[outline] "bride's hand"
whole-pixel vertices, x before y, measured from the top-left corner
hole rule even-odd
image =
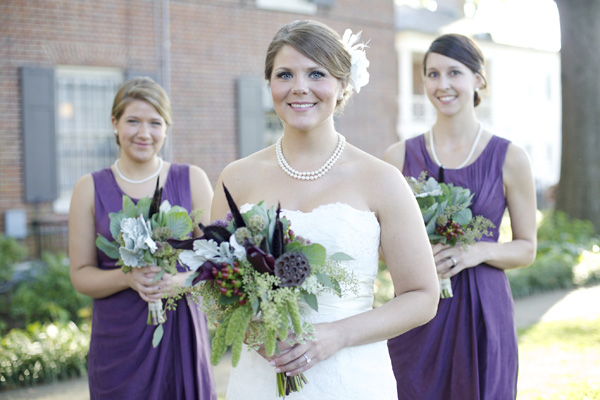
[[[315,340],[307,341],[303,344],[297,344],[292,347],[282,348],[280,343],[281,354],[277,354],[276,357],[272,357],[270,363],[276,368],[274,372],[283,372],[289,375],[297,375],[306,371],[319,362],[328,359],[343,347],[343,339],[335,329],[333,325],[324,323],[315,325]]]

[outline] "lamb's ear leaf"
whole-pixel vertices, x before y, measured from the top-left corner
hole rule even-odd
[[[231,195],[226,187],[224,183],[223,184],[224,192],[231,212],[236,226],[236,230],[238,228],[245,227],[246,225],[244,220],[238,208]]]
[[[162,339],[164,332],[162,324],[159,324],[155,330],[153,337],[152,344],[153,348],[156,348],[159,344]]]

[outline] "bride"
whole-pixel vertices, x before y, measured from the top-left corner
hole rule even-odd
[[[296,21],[282,27],[271,42],[266,55],[265,77],[269,82],[275,110],[283,123],[284,134],[276,144],[228,165],[220,175],[212,207],[212,220],[223,218],[229,209],[223,190],[224,182],[238,204],[255,204],[264,200],[268,208],[280,202],[284,215],[290,220],[295,233],[324,245],[329,253],[343,251],[354,258],[344,266],[354,269],[361,283],[358,296],[339,298],[328,296],[319,299],[319,312],[306,315],[316,327],[316,339],[292,346],[284,342],[278,344],[281,353],[268,358],[263,351],[243,351],[240,362],[231,372],[227,399],[276,399],[276,371],[294,375],[304,373],[309,383],[302,389],[289,395],[287,399],[397,399],[396,386],[385,341],[429,321],[435,314],[439,296],[436,270],[420,211],[410,189],[396,168],[347,143],[343,135],[335,130],[333,114],[341,109],[353,91],[358,92],[368,81],[367,62],[362,44],[355,43],[359,38],[349,32],[343,39],[329,27],[314,21]],[[380,245],[386,258],[397,297],[373,310],[373,286],[377,271]]]

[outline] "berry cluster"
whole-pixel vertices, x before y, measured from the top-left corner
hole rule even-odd
[[[448,242],[455,239],[460,235],[461,236],[465,234],[464,230],[462,228],[459,224],[452,221],[450,218],[445,225],[437,225],[435,229],[437,234],[441,236],[445,236]]]
[[[220,293],[228,297],[236,296],[239,297],[238,302],[242,306],[246,304],[246,294],[242,289],[242,277],[243,269],[239,267],[239,263],[235,260],[232,266],[226,263],[222,263],[221,269],[217,268],[216,266],[212,268],[211,273],[215,279],[215,281],[220,288]]]

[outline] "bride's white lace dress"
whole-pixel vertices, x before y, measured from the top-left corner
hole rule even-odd
[[[355,209],[346,204],[336,203],[321,206],[308,213],[284,210],[283,214],[291,221],[291,229],[297,234],[326,247],[328,255],[342,251],[355,259],[343,263],[354,270],[359,282],[359,296],[352,294],[344,298],[328,295],[318,297],[319,312],[309,311],[306,318],[313,323],[334,321],[372,309],[375,279],[378,269],[380,227],[374,213]],[[396,385],[385,340],[367,345],[345,348],[330,358],[317,364],[305,373],[308,383],[299,391],[286,396],[287,400],[313,399],[380,400],[397,399]],[[276,385],[276,374],[273,367],[256,352],[244,347],[238,367],[231,369],[226,400],[259,400],[278,399]]]

